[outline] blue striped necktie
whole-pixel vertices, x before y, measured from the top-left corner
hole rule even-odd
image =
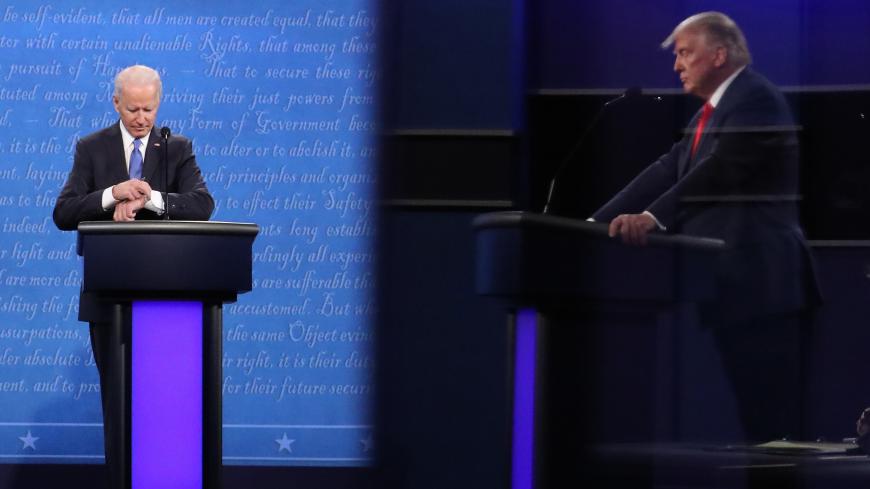
[[[130,156],[129,173],[131,179],[140,179],[142,171],[142,155],[139,149],[142,143],[140,139],[135,139],[133,143],[134,143],[134,147],[132,151]]]

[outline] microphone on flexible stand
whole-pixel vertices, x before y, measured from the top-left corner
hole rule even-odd
[[[164,204],[164,213],[163,220],[170,220],[169,213],[169,191],[168,193],[169,181],[169,139],[171,135],[171,130],[165,126],[161,128],[160,132],[163,143],[164,188],[163,196]]]
[[[570,160],[576,155],[577,151],[581,148],[594,127],[596,127],[603,114],[608,108],[625,100],[637,97],[643,94],[640,87],[632,87],[627,89],[620,95],[604,103],[584,131],[576,143],[567,155],[561,162],[556,171],[550,183],[546,201],[542,213],[547,214],[550,209],[551,202],[554,192],[556,181],[566,169]]]

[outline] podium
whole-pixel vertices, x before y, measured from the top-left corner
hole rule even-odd
[[[654,332],[658,316],[684,302],[702,302],[715,296],[714,262],[725,244],[720,240],[679,235],[650,234],[646,247],[629,246],[607,236],[607,224],[522,212],[502,212],[480,215],[474,222],[476,249],[476,293],[504,300],[511,330],[511,381],[513,392],[511,474],[511,489],[579,486],[590,482],[584,460],[592,444],[653,439],[657,437],[649,412],[664,418],[675,415],[665,412],[673,407],[673,385],[655,389],[655,375],[669,367],[649,349],[673,340],[674,334]]]
[[[119,387],[114,398],[108,401],[104,418],[114,420],[109,436],[114,436],[117,487],[137,489],[170,488],[219,488],[222,446],[221,377],[222,304],[236,300],[237,294],[252,290],[252,244],[259,230],[255,224],[179,221],[138,221],[134,222],[82,222],[78,228],[78,253],[84,260],[83,292],[93,294],[111,311],[111,334],[120,336],[114,343],[121,345],[120,351],[111,351],[104,361],[111,364],[113,378],[105,379]]]

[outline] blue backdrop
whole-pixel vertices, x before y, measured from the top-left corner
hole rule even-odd
[[[226,464],[354,465],[367,463],[373,452],[369,410],[372,385],[373,237],[375,225],[373,155],[376,15],[369,0],[298,0],[255,2],[159,2],[147,7],[131,7],[125,2],[5,2],[0,11],[0,338],[0,461],[102,462],[102,443],[98,378],[88,342],[87,325],[76,321],[82,265],[75,253],[75,233],[57,232],[50,219],[53,203],[71,165],[75,141],[118,120],[111,103],[114,75],[125,66],[138,63],[154,66],[163,76],[164,94],[157,123],[193,139],[197,159],[217,204],[213,220],[255,222],[262,227],[254,248],[254,291],[224,309],[224,455]]]

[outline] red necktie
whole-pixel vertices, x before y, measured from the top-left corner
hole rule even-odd
[[[708,102],[703,106],[703,110],[697,126],[693,141],[691,152],[691,157],[694,158],[696,153],[697,147],[706,124],[713,111],[713,106]]]

